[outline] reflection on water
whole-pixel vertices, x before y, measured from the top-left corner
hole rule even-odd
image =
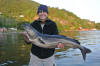
[[[71,37],[77,39],[82,43],[80,44],[91,49],[92,51],[92,53],[88,54],[87,53],[87,58],[85,62],[83,60],[80,50],[78,49],[67,48],[67,47],[63,49],[56,48],[56,52],[55,54],[57,66],[90,66],[88,65],[94,66],[98,66],[100,65],[99,61],[100,63],[100,52],[99,54],[100,48],[100,31],[88,31],[74,32],[68,31],[70,32],[60,33],[69,37]],[[19,34],[21,33],[17,33],[11,32],[13,33],[0,33],[0,66],[27,66],[28,62],[29,62],[29,58],[30,50],[31,45],[27,45],[25,44],[23,39],[23,35]]]
[[[30,47],[25,45],[24,41],[23,40],[23,36],[21,34],[17,33],[1,33],[0,36],[1,36],[0,39],[0,65],[3,66],[7,66],[5,65],[10,66],[20,66],[28,63],[29,59],[29,51]]]

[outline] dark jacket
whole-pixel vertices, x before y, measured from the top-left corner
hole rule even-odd
[[[57,35],[58,34],[58,30],[56,24],[56,23],[49,19],[47,19],[45,24],[43,28],[43,30],[42,30],[40,22],[42,22],[40,20],[36,20],[32,23],[31,24],[35,29],[41,33],[46,34],[53,35]],[[39,47],[33,44],[32,45],[31,51],[32,53],[33,54],[40,58],[40,59],[44,59],[49,57],[53,55],[55,50],[55,48],[50,48],[52,49],[48,48],[45,48]]]

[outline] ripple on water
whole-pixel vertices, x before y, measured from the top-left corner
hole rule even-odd
[[[1,66],[6,66],[10,64],[16,63],[16,61],[12,61],[10,60],[5,62],[1,64],[0,65]]]

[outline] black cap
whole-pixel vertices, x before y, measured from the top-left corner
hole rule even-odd
[[[42,3],[38,8],[37,14],[42,11],[49,13],[48,12],[48,7],[46,5],[42,5]]]

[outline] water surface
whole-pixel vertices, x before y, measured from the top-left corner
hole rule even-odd
[[[57,65],[58,66],[90,66],[88,65],[95,66],[100,66],[100,31],[84,31],[74,32],[68,31],[70,32],[65,32],[61,34],[68,36],[69,37],[71,37],[77,39],[82,43],[80,44],[92,50],[92,53],[88,54],[87,55],[87,56],[85,63],[82,57],[81,53],[79,49],[66,48],[62,49],[56,48],[55,57]],[[30,51],[31,45],[26,45],[23,39],[23,35],[19,33],[13,32],[9,32],[11,33],[0,33],[0,66],[27,66],[27,65],[29,61]]]

